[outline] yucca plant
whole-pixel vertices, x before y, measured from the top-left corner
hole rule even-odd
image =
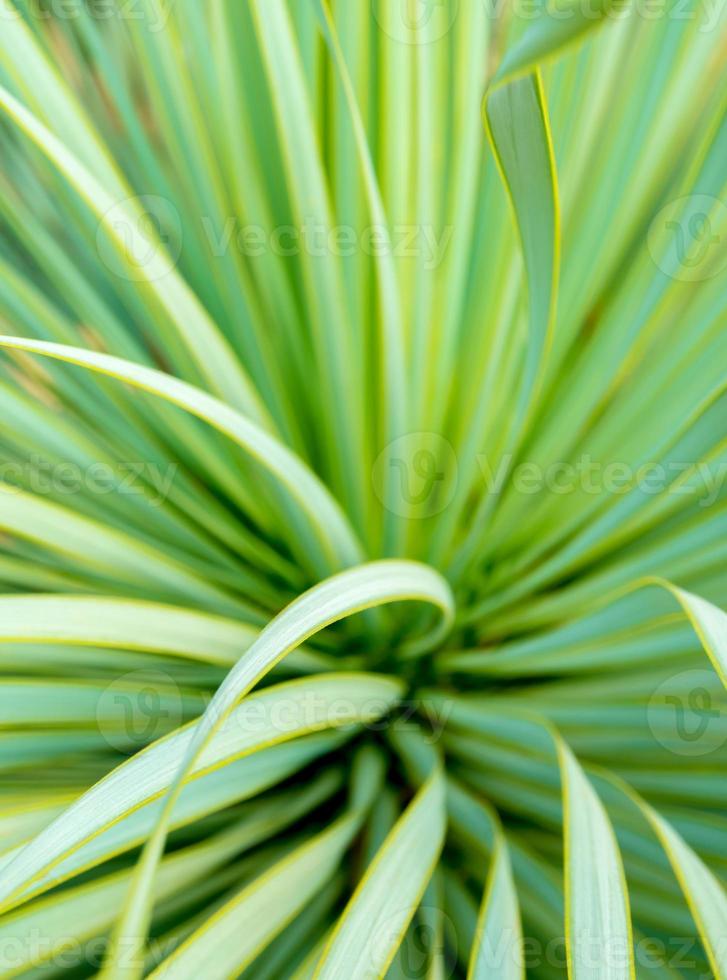
[[[453,0],[0,0],[0,344],[0,912],[0,977],[297,978],[727,978],[727,583],[727,100],[725,4],[570,1],[556,5]]]

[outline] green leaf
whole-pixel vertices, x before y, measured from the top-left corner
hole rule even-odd
[[[510,75],[499,76],[486,96],[484,104],[484,117],[505,185],[515,213],[523,251],[528,289],[530,328],[525,367],[520,394],[515,407],[515,416],[520,424],[533,396],[538,375],[542,371],[550,333],[554,321],[559,270],[559,216],[554,157],[541,79],[537,72],[514,80]]]
[[[187,656],[196,660],[228,666],[232,665],[256,638],[258,631],[240,622],[190,610],[151,602],[91,596],[24,595],[0,597],[0,642],[44,643],[103,646]]]
[[[568,975],[576,980],[591,977],[621,979],[635,977],[635,971],[629,900],[621,857],[613,830],[603,805],[572,753],[559,739],[558,750],[563,792],[565,858],[565,904]]]
[[[492,842],[490,864],[468,968],[468,980],[484,980],[488,978],[507,980],[522,980],[525,976],[525,956],[522,944],[522,930],[519,907],[507,843],[496,815],[488,812],[492,827]]]
[[[561,222],[556,165],[550,124],[539,64],[602,23],[611,6],[610,0],[604,0],[603,5],[587,12],[574,5],[564,16],[544,11],[503,58],[497,71],[487,87],[482,106],[483,120],[514,215],[523,255],[528,298],[529,328],[521,379],[511,406],[510,424],[503,452],[505,457],[520,445],[523,428],[544,380],[548,351],[555,325],[561,255]],[[454,566],[460,571],[463,561],[473,560],[476,542],[491,511],[492,501],[486,494]]]
[[[723,684],[727,687],[727,614],[720,608],[696,595],[665,582],[658,582],[677,599],[695,630],[703,647]]]
[[[292,776],[308,765],[336,751],[351,737],[351,729],[304,736],[291,742],[275,744],[214,769],[193,776],[183,790],[171,824],[173,829],[185,828],[204,818],[243,801],[247,801]],[[79,848],[70,852],[8,904],[14,907],[112,858],[144,843],[155,827],[163,807],[158,796],[88,840],[81,839]],[[279,799],[260,802],[260,823],[253,821],[253,829],[259,834],[261,830],[273,833],[281,821],[281,815],[289,814],[293,820],[300,804],[303,811],[324,799],[340,786],[340,772],[329,768],[309,789],[309,793],[281,794]],[[0,868],[7,868],[33,839],[33,827],[26,825],[26,832],[21,834],[22,844],[11,848],[0,857]],[[76,793],[61,799],[37,830],[45,830],[55,815],[64,812],[77,797]]]
[[[606,782],[634,805],[653,830],[667,857],[699,930],[699,937],[705,948],[713,974],[719,980],[727,976],[727,957],[725,951],[725,936],[727,932],[727,894],[723,885],[668,821],[627,784],[610,773],[599,773]]]
[[[389,834],[359,884],[328,941],[314,975],[317,980],[330,980],[343,976],[356,980],[376,976],[384,976],[400,944],[429,880],[443,844],[446,820],[444,810],[445,797],[444,782],[441,771],[435,770]]]
[[[562,823],[564,854],[565,929],[569,977],[579,980],[595,974],[617,978],[631,978],[635,969],[629,898],[620,851],[607,812],[575,756],[557,731],[541,718],[519,707],[507,708],[466,702],[462,699],[444,699],[426,693],[422,696],[436,716],[446,703],[449,710],[447,722],[479,734],[480,739],[461,740],[470,756],[488,759],[493,737],[527,748],[527,764],[547,779],[551,752],[555,749],[560,775],[562,806],[554,818],[554,823]],[[534,749],[539,756],[530,758]]]
[[[153,977],[185,977],[203,970],[212,977],[222,978],[242,972],[256,957],[315,896],[338,868],[380,786],[383,773],[376,758],[364,753],[354,763],[353,788],[350,812],[337,820],[334,824],[276,864],[227,902],[152,973]]]
[[[280,481],[310,523],[314,547],[325,556],[318,562],[325,568],[328,563],[351,564],[360,558],[360,547],[350,526],[338,505],[315,475],[287,448],[239,412],[203,391],[164,373],[111,356],[47,342],[0,337],[0,346],[41,354],[108,375],[150,392],[192,413],[232,439]]]
[[[79,945],[86,940],[103,934],[113,923],[114,909],[122,900],[128,884],[130,871],[121,871],[39,901],[4,918],[0,930],[0,945],[6,952],[7,960],[0,959],[3,975],[9,978],[54,957],[69,941]],[[156,884],[155,898],[163,900],[191,888],[192,884],[232,860],[250,845],[250,828],[246,820],[203,843],[178,852],[163,861]]]
[[[120,963],[118,950],[130,944],[139,949],[145,936],[149,913],[149,896],[155,868],[161,856],[170,818],[186,777],[215,733],[225,721],[236,704],[267,673],[289,653],[321,629],[345,617],[385,603],[416,599],[434,604],[442,613],[439,635],[447,630],[453,617],[453,602],[449,586],[439,574],[426,566],[410,562],[384,561],[361,566],[331,577],[300,597],[275,618],[262,632],[258,639],[232,670],[217,692],[197,725],[182,755],[181,763],[170,785],[160,820],[140,859],[105,971],[109,976],[138,975],[138,957],[132,957],[136,965],[128,969]]]
[[[212,978],[223,978],[242,971],[258,954],[306,905],[337,869],[358,825],[356,815],[349,815],[276,864],[224,906],[150,975],[156,978],[183,978],[203,972]]]
[[[195,755],[189,778],[194,779],[266,748],[311,732],[377,718],[393,704],[401,693],[400,684],[387,678],[372,677],[368,685],[360,673],[356,675],[292,681],[266,690],[249,699],[216,725],[211,740]],[[163,796],[177,776],[179,759],[189,755],[202,723],[194,722],[155,743],[118,767],[81,797],[24,848],[4,869],[0,885],[0,901],[5,908],[17,902],[17,897],[85,844],[133,815],[145,804]]]
[[[123,198],[107,192],[92,174],[41,122],[4,88],[0,85],[0,108],[54,163],[96,215],[116,246],[120,259],[129,265],[133,277],[140,275],[150,294],[161,304],[172,320],[178,333],[193,355],[202,375],[213,389],[261,423],[267,423],[268,417],[257,393],[243,368],[195,295],[176,271],[170,257],[145,231],[144,212],[134,197]]]

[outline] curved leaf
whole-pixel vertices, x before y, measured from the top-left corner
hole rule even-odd
[[[211,388],[262,424],[268,423],[268,416],[255,389],[242,366],[194,293],[175,269],[170,257],[144,231],[145,224],[136,197],[118,198],[104,190],[91,172],[30,112],[4,88],[0,85],[0,108],[38,147],[55,164],[94,213],[116,245],[120,257],[131,265],[135,275],[140,273],[151,294],[155,296],[169,314],[179,334],[192,353],[201,374],[208,382]],[[126,234],[131,234],[131,243],[126,238]]]
[[[194,779],[267,747],[298,737],[306,733],[377,718],[394,703],[401,692],[401,684],[388,679],[357,674],[293,681],[267,689],[246,701],[215,728],[214,736],[196,756],[188,778]],[[135,813],[145,804],[161,797],[172,784],[178,771],[178,760],[190,752],[201,722],[193,722],[151,745],[117,768],[83,795],[26,846],[5,866],[0,882],[0,905],[6,909],[35,882],[84,845]]]
[[[371,563],[336,575],[314,587],[291,604],[263,630],[258,639],[232,670],[217,692],[194,731],[169,789],[164,809],[154,833],[142,853],[108,963],[103,969],[109,976],[138,975],[139,957],[131,957],[137,964],[130,969],[120,963],[118,949],[122,946],[140,947],[146,935],[149,915],[149,896],[155,868],[162,854],[169,820],[185,779],[209,741],[240,699],[285,656],[321,629],[345,617],[382,604],[405,600],[419,600],[433,604],[443,614],[439,630],[426,639],[429,644],[448,631],[455,610],[452,595],[445,580],[431,568],[417,563],[391,560]]]
[[[28,351],[85,367],[118,379],[163,398],[207,422],[233,440],[276,477],[286,489],[310,523],[315,544],[324,553],[323,563],[351,564],[360,559],[360,546],[339,506],[321,482],[293,453],[244,415],[205,392],[163,372],[108,355],[48,342],[27,340],[20,338],[0,337],[0,347]]]

